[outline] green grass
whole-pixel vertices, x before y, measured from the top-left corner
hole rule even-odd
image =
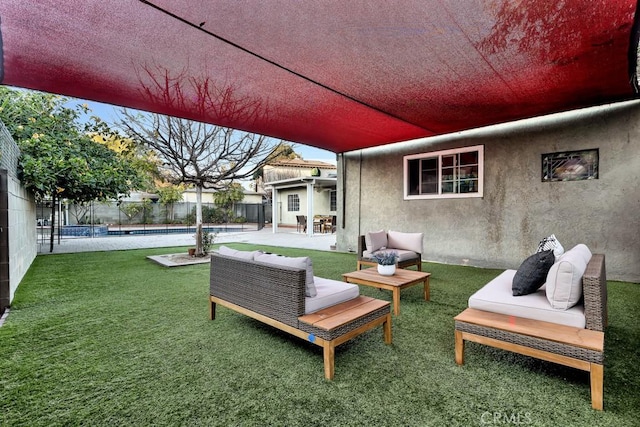
[[[381,329],[373,330],[337,348],[335,381],[324,380],[321,348],[219,306],[215,322],[208,319],[208,264],[168,269],[147,260],[145,256],[179,251],[167,248],[142,250],[38,256],[19,287],[10,314],[0,332],[0,425],[49,426],[53,425],[318,426],[457,426],[482,425],[637,426],[640,409],[638,350],[640,346],[640,284],[609,282],[610,325],[606,332],[605,412],[591,410],[588,373],[474,344],[467,344],[465,366],[455,365],[453,317],[465,308],[468,296],[500,272],[493,270],[425,263],[425,271],[431,272],[431,302],[422,301],[421,286],[402,291],[401,316],[393,318],[393,346],[384,345]],[[352,254],[235,244],[236,249],[260,248],[286,255],[310,255],[316,275],[341,280],[341,273],[355,269],[356,259]],[[389,300],[389,292],[361,286],[362,294]]]

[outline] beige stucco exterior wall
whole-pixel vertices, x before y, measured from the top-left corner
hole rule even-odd
[[[357,249],[357,236],[370,230],[387,229],[424,232],[424,260],[496,268],[517,268],[525,257],[536,251],[538,242],[545,236],[555,234],[566,249],[583,242],[595,253],[605,253],[608,279],[640,282],[640,129],[640,103],[632,102],[607,108],[585,110],[572,119],[558,116],[447,136],[408,142],[387,147],[347,153],[340,158],[338,186],[338,202],[339,216],[344,214],[345,228],[338,230],[338,250]],[[403,200],[403,155],[484,144],[484,198],[435,200]],[[541,182],[541,155],[545,153],[599,148],[599,180],[565,182]]]
[[[182,197],[182,202],[196,203],[197,199],[197,195],[194,189],[193,191],[187,191],[183,192]],[[214,204],[214,193],[207,191],[203,191],[202,196],[202,203],[207,203]]]
[[[243,200],[239,203],[262,203],[262,195],[257,193],[250,192],[245,194]],[[195,190],[191,191],[187,191],[183,192],[182,197],[182,202],[196,203],[197,196]],[[202,196],[202,202],[211,204],[215,203],[215,192],[209,191],[203,191]]]
[[[278,196],[279,206],[278,217],[281,225],[297,225],[296,215],[307,215],[307,191],[306,187],[297,187],[278,190]],[[337,213],[330,210],[330,195],[329,191],[322,190],[320,191],[314,191],[314,197],[313,201],[314,211],[314,215],[331,216]],[[300,210],[288,212],[288,194],[298,194],[300,202]]]
[[[307,208],[306,188],[292,188],[290,189],[283,189],[278,191],[278,217],[281,225],[293,225],[297,224],[296,215],[305,215]],[[300,211],[288,211],[288,195],[298,194]]]

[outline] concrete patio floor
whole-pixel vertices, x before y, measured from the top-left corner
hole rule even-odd
[[[62,238],[60,244],[55,240],[53,252],[49,252],[49,241],[38,242],[38,255],[50,254],[121,250],[180,246],[193,246],[195,242],[193,232],[181,234],[126,235],[120,236],[73,238]],[[247,243],[330,251],[330,246],[336,243],[336,234],[316,234],[309,236],[290,228],[280,228],[275,234],[270,226],[258,231],[251,231],[219,233],[216,238],[214,244],[225,243]]]

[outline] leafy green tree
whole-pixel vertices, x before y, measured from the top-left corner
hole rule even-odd
[[[168,184],[170,185],[156,186],[155,192],[159,197],[158,201],[165,206],[166,212],[166,219],[171,222],[175,221],[174,220],[174,204],[182,200],[183,196],[184,186],[180,185],[176,185]]]
[[[215,204],[222,208],[224,215],[224,221],[227,222],[233,217],[233,212],[232,208],[234,204],[243,200],[244,196],[244,191],[242,187],[239,183],[231,183],[226,189],[218,191],[214,195],[214,200]]]
[[[118,205],[120,211],[126,215],[129,224],[131,224],[133,219],[141,212],[143,211],[144,207],[142,203],[134,202],[124,202]]]
[[[92,140],[91,135],[109,133],[109,128],[95,117],[81,124],[80,118],[90,110],[83,104],[72,108],[67,106],[70,99],[50,94],[0,87],[0,118],[5,124],[20,148],[21,154],[19,162],[20,178],[25,187],[33,192],[38,200],[52,198],[50,251],[53,251],[55,231],[55,207],[57,202],[63,199],[69,199],[81,203],[97,200],[117,199],[139,185],[140,179],[138,172],[131,162],[105,146]]]
[[[98,127],[102,132],[98,134],[93,134],[91,139],[101,144],[116,152],[118,156],[127,160],[135,168],[140,179],[140,185],[135,189],[150,191],[156,190],[156,182],[162,181],[160,170],[160,163],[157,157],[153,151],[146,150],[133,142],[130,138],[126,138],[122,136],[99,118],[95,118]]]

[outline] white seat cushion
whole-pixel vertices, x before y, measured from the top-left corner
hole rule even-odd
[[[397,261],[400,262],[415,259],[418,257],[416,253],[408,250],[394,249],[389,248],[384,250],[374,251],[377,252],[384,252],[395,251],[398,255]],[[371,258],[372,252],[367,250],[363,252],[363,258]]]
[[[577,305],[567,310],[559,310],[552,308],[547,299],[544,285],[534,293],[522,296],[512,296],[512,280],[517,270],[506,270],[475,293],[469,298],[468,307],[480,310],[531,319],[566,325],[585,329],[586,321],[583,305]]]
[[[314,279],[315,286],[317,293],[315,297],[305,297],[305,315],[336,304],[350,300],[359,296],[359,287],[353,284],[315,276]]]

